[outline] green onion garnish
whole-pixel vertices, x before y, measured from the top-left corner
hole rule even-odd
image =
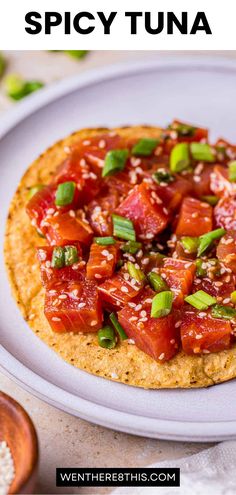
[[[96,244],[104,246],[107,245],[111,245],[115,244],[115,239],[112,237],[96,237],[93,239]]]
[[[146,278],[144,273],[140,268],[136,268],[135,264],[129,261],[128,260],[127,266],[128,272],[130,276],[138,282],[141,282],[145,280],[145,278]]]
[[[213,162],[215,161],[215,157],[213,153],[213,151],[210,145],[206,143],[193,142],[191,143],[190,144],[190,148],[192,156],[194,160],[199,161]]]
[[[187,143],[179,143],[174,146],[174,147],[171,152],[170,157],[170,170],[175,173],[180,172],[184,170],[190,166],[190,162],[189,147]]]
[[[22,80],[19,76],[13,74],[8,76],[7,76],[5,80],[5,84],[7,95],[11,98],[15,100],[19,100],[39,89],[43,87],[44,85],[42,82],[38,81],[26,81]]]
[[[216,305],[211,309],[211,313],[212,317],[216,318],[220,318],[228,320],[232,319],[236,317],[236,309],[229,307],[221,305]]]
[[[199,237],[199,245],[197,255],[200,256],[211,246],[214,241],[221,238],[226,232],[224,229],[220,228],[205,234]]]
[[[200,290],[195,293],[184,298],[187,303],[199,310],[204,310],[206,309],[217,302],[216,298],[211,296],[203,290]]]
[[[196,127],[190,126],[186,124],[180,124],[176,125],[171,125],[168,127],[169,129],[174,131],[177,132],[179,138],[180,137],[192,137],[194,134],[196,130]]]
[[[123,328],[120,324],[114,312],[109,315],[110,320],[112,323],[115,329],[119,335],[121,339],[122,340],[126,340],[128,337],[125,332]]]
[[[0,51],[0,78],[3,75],[6,67],[6,61],[2,53]]]
[[[56,194],[55,204],[58,206],[64,206],[72,203],[74,196],[76,186],[75,182],[71,181],[67,182],[66,182],[59,184],[57,189]]]
[[[205,195],[207,196],[202,196],[201,199],[202,201],[206,202],[212,206],[214,206],[218,203],[219,199],[217,196],[211,195]]]
[[[145,138],[144,139],[140,139],[133,147],[131,153],[136,156],[150,156],[153,152],[159,143],[159,139]]]
[[[229,178],[230,182],[236,182],[236,161],[233,161],[229,163]]]
[[[163,182],[165,183],[169,183],[174,181],[175,180],[173,176],[170,173],[163,169],[160,169],[152,175],[153,179],[159,184]]]
[[[231,299],[232,303],[236,305],[236,291],[233,291],[231,294],[230,298],[231,296]]]
[[[65,252],[63,247],[56,246],[58,247],[54,247],[53,251],[52,256],[51,266],[54,268],[59,269],[65,266]]]
[[[133,223],[132,221],[124,217],[117,215],[113,214],[112,216],[113,222],[113,235],[118,237],[119,238],[130,241],[136,241],[136,236],[134,228]]]
[[[196,273],[197,277],[205,277],[207,275],[207,271],[205,267],[204,269],[202,265],[206,262],[200,258],[196,260]]]
[[[83,58],[87,55],[88,51],[86,50],[64,50],[64,54],[65,53],[69,55],[74,58],[78,59],[82,59]]]
[[[102,172],[102,177],[104,177],[112,175],[123,170],[125,166],[128,156],[129,153],[127,149],[119,149],[115,150],[112,150],[107,153],[105,159],[104,166]]]
[[[65,264],[66,266],[70,266],[77,262],[78,262],[79,258],[78,255],[78,251],[76,247],[75,246],[71,246],[67,245],[69,246],[65,246],[64,250],[65,256]]]
[[[185,237],[181,237],[180,241],[183,247],[186,252],[193,254],[197,252],[199,243],[199,238],[193,237],[183,236]]]
[[[31,187],[28,193],[28,199],[30,199],[39,191],[45,187],[45,186],[41,184],[37,184],[37,185]]]
[[[152,302],[151,313],[151,317],[158,318],[166,316],[171,312],[172,307],[173,295],[171,291],[164,291],[159,293],[153,298]]]
[[[142,247],[142,243],[134,241],[129,241],[122,246],[121,245],[121,250],[128,253],[132,254],[136,254]]]
[[[153,272],[150,272],[148,275],[148,280],[151,286],[154,290],[156,292],[168,291],[169,288],[164,279],[159,275]]]
[[[99,330],[98,333],[98,345],[104,348],[111,349],[115,347],[116,345],[116,337],[114,329],[111,326],[107,325],[106,326]]]

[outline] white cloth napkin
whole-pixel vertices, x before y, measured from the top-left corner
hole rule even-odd
[[[113,490],[112,495],[157,495],[157,493],[163,495],[236,495],[236,441],[228,441],[219,444],[212,448],[208,449],[189,457],[166,462],[160,462],[147,467],[180,467],[180,487],[161,488],[157,487],[120,488]]]

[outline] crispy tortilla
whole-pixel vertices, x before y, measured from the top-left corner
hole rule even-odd
[[[96,334],[59,334],[53,333],[44,315],[44,289],[41,284],[39,266],[36,257],[36,246],[42,245],[46,242],[38,236],[35,230],[31,225],[25,211],[25,207],[29,188],[38,183],[45,184],[49,182],[56,168],[67,156],[66,147],[70,146],[79,140],[107,132],[109,129],[86,129],[75,133],[46,150],[28,169],[22,179],[11,203],[6,227],[5,248],[5,259],[8,273],[14,296],[25,319],[34,332],[63,359],[74,366],[93,374],[112,380],[135,386],[154,389],[165,388],[184,388],[205,387],[231,379],[236,377],[236,346],[229,350],[218,353],[198,356],[190,356],[180,352],[171,361],[161,364],[139,350],[136,346],[124,341],[111,351],[98,346]],[[158,128],[148,127],[128,127],[113,130],[124,136],[140,137],[158,137],[162,131]]]

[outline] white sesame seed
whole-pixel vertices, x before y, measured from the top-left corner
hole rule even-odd
[[[146,317],[147,313],[145,310],[142,310],[140,313],[141,318],[142,317]]]
[[[61,318],[57,317],[52,317],[52,321],[58,322],[61,321]]]
[[[15,472],[14,465],[14,461],[12,456],[11,451],[5,441],[1,441],[3,442],[0,442],[0,493],[4,495],[8,493],[9,492],[9,488],[14,478]]]
[[[109,251],[105,249],[100,253],[104,256],[107,257],[109,255]]]
[[[78,289],[74,289],[73,291],[72,289],[72,296],[77,297],[79,292]]]
[[[106,141],[103,139],[99,141],[98,146],[98,147],[102,149],[106,147]]]
[[[61,296],[60,294],[58,298],[62,300],[65,299],[67,299],[67,295],[65,294],[61,294]]]
[[[229,298],[225,298],[223,301],[224,304],[230,303],[231,299]]]
[[[97,274],[97,273],[93,276],[97,279],[101,279],[102,277],[102,275],[101,274]]]
[[[165,356],[165,353],[162,353],[160,354],[158,359],[161,360],[163,360]]]
[[[96,325],[97,325],[98,321],[97,323],[97,320],[92,320],[90,324],[91,327],[92,325],[92,327]]]
[[[179,328],[181,325],[182,321],[181,320],[175,323],[175,328]]]
[[[137,306],[136,304],[135,311],[140,311],[142,308],[142,304],[138,304]]]
[[[121,286],[121,291],[124,293],[128,293],[128,288],[125,286]]]
[[[119,378],[117,374],[117,373],[112,372],[111,374],[111,378],[116,379],[118,379]]]
[[[74,210],[69,210],[69,215],[74,218],[75,218],[76,215]]]
[[[82,302],[78,304],[78,308],[82,308],[86,306],[86,305],[87,304]]]

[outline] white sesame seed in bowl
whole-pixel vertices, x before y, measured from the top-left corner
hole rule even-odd
[[[11,484],[12,484],[14,477],[15,474],[14,463],[11,451],[8,446],[6,442],[7,441],[1,441],[0,444],[0,491],[1,495],[4,495],[8,493]]]
[[[3,392],[0,392],[0,495],[7,495],[8,493],[15,494],[33,494],[36,482],[38,462],[38,446],[37,435],[33,423],[24,409],[14,400]]]

